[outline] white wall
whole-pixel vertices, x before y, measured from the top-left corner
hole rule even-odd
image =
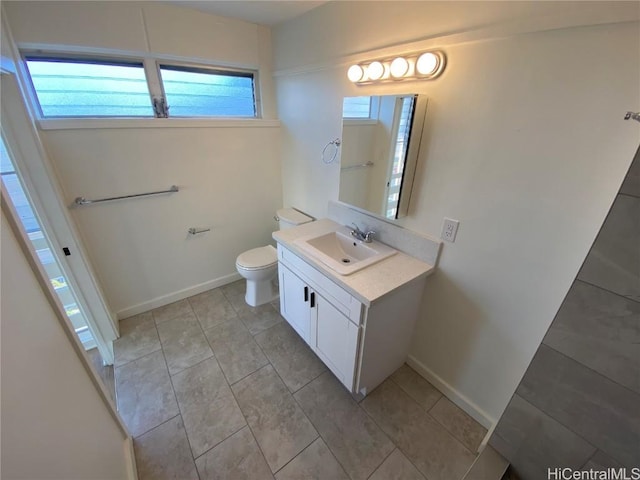
[[[487,425],[499,418],[556,312],[590,246],[621,183],[640,139],[639,127],[621,119],[626,111],[640,108],[639,32],[637,3],[575,3],[461,2],[332,2],[274,29],[279,110],[283,128],[283,178],[285,203],[295,204],[316,216],[326,215],[326,201],[338,198],[339,165],[324,166],[318,159],[319,148],[340,133],[342,96],[415,92],[428,94],[429,102],[425,131],[409,214],[400,224],[418,232],[439,236],[444,215],[460,220],[457,243],[445,245],[437,274],[428,281],[411,355],[415,364]],[[400,52],[440,47],[447,53],[448,67],[436,81],[361,87],[350,85],[346,79],[347,63]],[[322,33],[331,32],[324,43],[317,40]],[[581,23],[602,25],[567,28]],[[635,21],[609,25],[607,21]],[[310,112],[303,123],[301,112]]]
[[[130,309],[142,303],[138,310],[148,309],[150,300],[202,284],[206,289],[216,285],[209,282],[235,273],[235,258],[244,250],[271,243],[271,232],[277,228],[272,216],[281,205],[280,161],[277,128],[172,128],[162,129],[130,128],[126,129],[43,131],[43,139],[56,165],[69,204],[78,196],[101,198],[119,194],[159,190],[177,183],[181,191],[169,195],[117,202],[74,209],[73,213],[112,307],[121,316],[138,311]],[[213,229],[209,232],[193,237],[186,235],[191,226]]]
[[[185,121],[149,120],[143,127],[109,128],[99,125],[94,128],[58,129],[41,131],[43,141],[57,173],[68,205],[76,197],[97,198],[159,190],[177,183],[181,192],[167,196],[132,200],[71,210],[102,285],[111,308],[121,318],[158,306],[238,278],[235,269],[235,258],[242,251],[268,243],[275,224],[272,219],[275,210],[282,206],[280,167],[280,131],[277,121],[266,121],[226,123],[202,122],[185,127]],[[275,98],[271,73],[270,29],[258,25],[155,2],[3,2],[16,44],[24,48],[59,48],[71,51],[90,51],[162,56],[171,59],[184,59],[259,70],[259,87],[264,119],[275,119]],[[193,238],[187,237],[187,228],[192,227],[212,228],[211,232]]]
[[[45,297],[10,228],[3,213],[1,228],[1,267],[2,289],[1,309],[2,327],[1,350],[2,403],[1,418],[1,475],[3,479],[126,479],[125,437],[110,414],[81,363]]]

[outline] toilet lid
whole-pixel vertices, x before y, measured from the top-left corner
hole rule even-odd
[[[260,247],[246,251],[238,256],[235,264],[246,269],[260,269],[269,267],[277,263],[277,251],[273,246],[269,245],[269,246]]]

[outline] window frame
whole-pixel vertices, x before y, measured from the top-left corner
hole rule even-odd
[[[259,90],[258,71],[250,69],[243,69],[228,67],[222,67],[217,65],[201,64],[189,62],[173,61],[169,60],[165,61],[159,58],[154,59],[155,69],[162,96],[167,102],[167,98],[161,73],[161,67],[165,67],[170,70],[182,71],[194,73],[202,73],[224,75],[235,73],[239,76],[252,79],[253,87],[253,102],[255,115],[251,117],[245,116],[236,117],[220,116],[186,116],[172,117],[169,115],[168,119],[213,119],[228,120],[237,119],[241,120],[262,119],[262,111]]]
[[[28,83],[33,104],[39,120],[49,121],[68,120],[99,119],[132,119],[147,120],[154,119],[156,116],[111,116],[107,115],[95,116],[45,116],[43,112],[38,93],[33,82],[32,76],[27,64],[27,60],[34,60],[55,61],[71,63],[103,65],[118,66],[138,66],[142,68],[144,74],[148,92],[151,110],[153,111],[153,100],[154,98],[144,59],[136,57],[78,54],[25,50],[20,52],[22,61],[24,66],[25,78]]]
[[[112,54],[100,52],[94,53],[89,51],[71,52],[52,48],[43,49],[23,48],[20,52],[24,79],[32,105],[32,109],[40,126],[45,129],[68,128],[96,128],[97,123],[109,127],[118,128],[118,124],[138,125],[143,127],[168,126],[167,122],[173,126],[187,126],[191,123],[202,127],[203,123],[216,123],[222,126],[235,126],[242,124],[257,126],[279,126],[279,121],[264,121],[262,117],[262,105],[260,91],[259,71],[257,69],[229,66],[211,62],[197,62],[171,57],[143,54],[120,53]],[[144,117],[128,116],[66,116],[48,117],[44,115],[27,63],[28,59],[100,64],[118,66],[142,66],[146,81],[153,116]],[[253,82],[253,97],[255,116],[251,117],[245,116],[234,117],[224,116],[196,116],[162,117],[157,115],[155,104],[156,99],[163,99],[166,105],[166,96],[160,70],[161,66],[200,73],[237,74],[251,78]],[[165,122],[157,122],[158,118]]]

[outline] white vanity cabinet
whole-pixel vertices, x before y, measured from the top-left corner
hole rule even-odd
[[[424,277],[407,283],[370,305],[366,305],[320,270],[315,268],[286,247],[278,243],[280,303],[281,314],[350,392],[365,395],[403,364],[407,355],[424,285]]]
[[[281,314],[321,359],[351,392],[354,388],[354,382],[362,305],[350,295],[287,249],[278,246],[279,266],[280,306]]]

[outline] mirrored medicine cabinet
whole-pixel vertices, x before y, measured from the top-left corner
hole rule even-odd
[[[395,219],[407,216],[427,107],[427,97],[422,94],[404,94],[379,96],[345,97],[343,103],[343,119],[339,200],[388,219]]]

